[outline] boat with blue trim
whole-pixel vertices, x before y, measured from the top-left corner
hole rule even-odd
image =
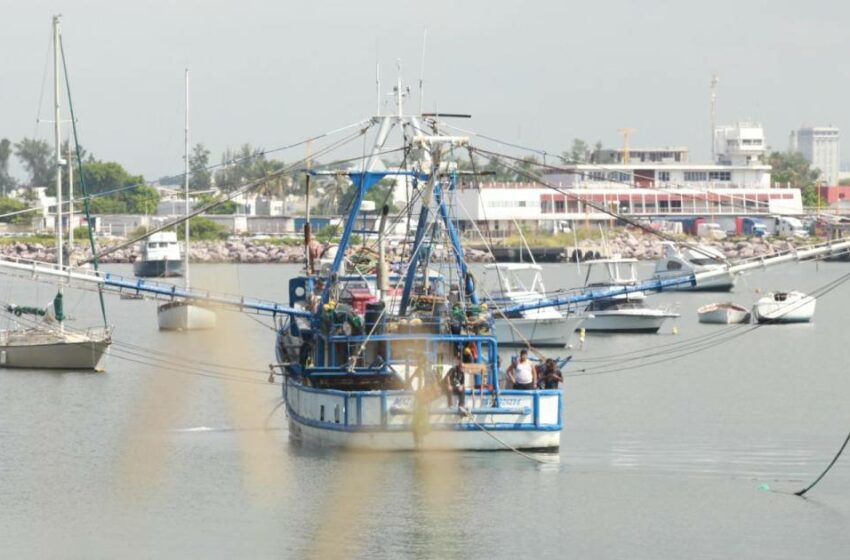
[[[305,227],[306,264],[304,274],[289,280],[289,307],[309,312],[304,316],[286,315],[280,319],[276,346],[291,437],[306,443],[369,450],[437,450],[558,449],[562,424],[563,396],[560,389],[508,390],[501,387],[499,342],[493,333],[494,318],[476,289],[453,217],[453,198],[458,185],[458,167],[452,153],[467,146],[466,138],[427,133],[421,117],[404,116],[401,110],[402,90],[396,87],[399,115],[377,117],[371,121],[376,130],[372,151],[360,169],[348,172],[353,193],[339,244],[331,262],[317,263],[312,257],[309,219]],[[390,275],[384,248],[388,216],[387,204],[370,229],[353,229],[367,221],[362,214],[364,198],[380,181],[401,178],[414,192],[409,211],[419,219],[397,275]],[[408,167],[391,170],[377,161],[394,126],[404,130]],[[364,251],[377,256],[374,271],[376,290],[361,290],[368,277],[354,265]],[[447,247],[452,256],[437,263],[434,254],[437,247]],[[363,236],[363,248],[352,245],[352,235]]]

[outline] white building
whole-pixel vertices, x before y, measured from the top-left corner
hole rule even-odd
[[[820,171],[819,180],[823,181],[828,185],[837,185],[839,180],[840,164],[840,141],[839,128],[829,126],[827,127],[803,127],[791,133],[791,151],[799,151],[812,166]]]
[[[771,166],[762,163],[755,144],[741,141],[760,139],[745,130],[743,136],[737,128],[724,135],[724,161],[750,161],[746,164],[638,163],[601,165],[593,164],[568,165],[545,175],[546,182],[555,189],[533,183],[484,183],[477,189],[467,187],[459,189],[455,199],[461,221],[474,221],[479,228],[497,235],[508,234],[516,229],[517,222],[536,222],[537,228],[546,231],[557,231],[575,222],[606,221],[612,217],[600,210],[599,206],[632,217],[660,218],[681,216],[730,217],[748,215],[803,214],[800,190],[771,188]],[[725,141],[735,139],[734,145]]]
[[[762,164],[765,160],[766,148],[763,128],[760,123],[750,122],[739,122],[734,125],[722,125],[714,128],[714,151],[716,163],[724,165],[745,166]]]

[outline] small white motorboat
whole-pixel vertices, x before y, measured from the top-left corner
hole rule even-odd
[[[589,332],[630,333],[656,333],[667,319],[678,318],[679,314],[663,309],[645,307],[644,302],[646,295],[642,292],[632,292],[594,300],[584,309],[586,319],[582,327]],[[635,268],[636,259],[626,259],[616,256],[612,258],[587,261],[588,270],[584,289],[614,288],[634,286],[638,283]],[[591,282],[594,267],[601,268],[608,275],[603,282]]]
[[[493,307],[494,325],[495,335],[502,346],[532,346],[563,347],[568,345],[574,333],[584,322],[587,316],[561,311],[554,308],[542,308],[504,314],[501,309],[512,305],[537,302],[547,297],[542,277],[542,269],[539,265],[531,263],[495,263],[485,265],[483,279],[485,292],[488,296],[487,303]]]
[[[795,291],[782,292],[778,291],[769,293],[757,301],[753,307],[753,316],[758,323],[783,323],[810,322],[815,312],[816,301],[814,297]]]
[[[697,311],[700,323],[717,324],[733,324],[746,323],[750,321],[751,315],[750,311],[746,308],[740,305],[730,302],[724,303],[713,303],[700,307]]]

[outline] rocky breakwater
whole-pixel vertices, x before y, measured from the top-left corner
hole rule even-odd
[[[304,249],[302,245],[274,243],[246,240],[228,240],[226,241],[194,241],[191,247],[190,260],[194,263],[244,263],[253,264],[304,263]],[[7,258],[51,262],[56,260],[55,245],[38,242],[16,242],[0,245],[0,255]],[[103,256],[99,261],[105,264],[112,263],[131,263],[140,258],[141,254],[137,245],[118,249]],[[78,263],[90,259],[92,254],[89,246],[77,243],[73,251],[73,261]],[[483,262],[490,256],[481,251],[467,250],[467,259],[473,262]],[[120,242],[98,243],[98,251],[105,251],[120,244]],[[396,256],[390,251],[387,257],[392,260]],[[330,246],[326,243],[322,248],[322,253]]]
[[[653,235],[628,231],[611,237],[606,246],[595,240],[586,240],[579,242],[578,249],[583,259],[592,258],[600,258],[606,255],[619,255],[624,258],[634,258],[640,260],[656,260],[662,257],[664,252],[663,240]],[[797,246],[815,242],[811,240],[796,240],[773,237],[732,238],[723,240],[709,240],[693,237],[681,238],[683,243],[699,244],[713,247],[720,251],[730,260],[737,260],[772,255],[790,250]],[[567,254],[572,255],[575,249],[567,248]]]

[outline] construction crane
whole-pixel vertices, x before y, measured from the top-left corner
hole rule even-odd
[[[618,132],[622,134],[623,138],[623,149],[622,164],[629,164],[630,160],[629,153],[629,138],[632,133],[638,131],[635,129],[626,127],[618,130]]]

